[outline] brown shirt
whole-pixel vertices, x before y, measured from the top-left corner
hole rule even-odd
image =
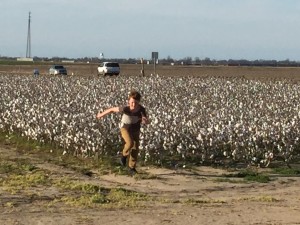
[[[140,129],[142,118],[143,116],[146,117],[146,111],[144,107],[140,105],[138,110],[136,111],[130,111],[130,110],[129,106],[121,107],[119,108],[120,112],[123,112],[121,121],[120,128],[125,128],[130,130],[131,131],[139,131]]]

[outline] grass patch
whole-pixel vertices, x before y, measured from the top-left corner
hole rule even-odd
[[[218,199],[194,199],[190,198],[185,200],[184,199],[183,203],[188,204],[196,205],[197,204],[214,204],[218,203],[217,204],[221,203],[222,204],[226,203],[226,201]]]
[[[19,154],[32,155],[46,162],[70,169],[90,177],[95,173],[98,175],[116,174],[117,175],[129,175],[128,168],[120,166],[119,159],[116,155],[109,155],[93,157],[87,157],[76,156],[69,151],[67,154],[63,154],[64,150],[56,146],[49,144],[41,143],[16,134],[11,134],[0,132],[0,142],[11,147],[15,147]],[[134,178],[138,180],[145,179],[155,179],[158,177],[154,175],[146,174],[142,173],[134,176]],[[0,171],[9,171],[13,170],[12,165],[6,164],[0,165]],[[24,170],[32,171],[36,169],[31,163],[24,164],[24,168],[20,169],[21,171]]]
[[[37,170],[35,166],[24,161],[24,159],[16,162],[1,162],[0,167],[2,172],[4,172],[8,175],[0,178],[0,187],[5,191],[11,194],[22,193],[26,195],[26,191],[31,190],[35,190],[35,188],[41,188],[45,190],[50,187],[58,188],[62,197],[58,197],[49,203],[49,206],[52,206],[59,202],[72,206],[83,207],[93,207],[102,206],[114,208],[125,207],[139,207],[143,201],[147,201],[149,198],[144,194],[120,188],[105,188],[98,185],[88,183],[67,178],[56,178],[58,177],[50,178],[45,171]]]
[[[272,171],[277,174],[286,175],[300,175],[300,169],[292,168],[273,168]]]
[[[256,176],[257,174],[258,173],[250,169],[245,169],[247,170],[242,170],[237,173],[227,174],[223,175],[226,177],[242,178],[244,178],[248,176]]]
[[[75,197],[67,196],[60,199],[60,202],[62,202],[70,206],[81,207],[93,207],[97,205],[98,204],[103,204],[107,203],[107,200],[104,195],[99,194],[95,194],[90,196],[86,195],[78,197]]]
[[[0,172],[1,174],[10,173],[15,173],[20,171],[20,170],[16,165],[9,162],[0,162]]]
[[[6,145],[14,146],[17,150],[21,150],[25,152],[29,150],[30,152],[32,149],[41,148],[48,148],[49,146],[50,145],[43,144],[35,140],[32,140],[27,137],[22,136],[14,133],[10,134],[9,134],[5,132],[0,132],[0,142],[5,144]]]
[[[31,174],[27,174],[23,175],[15,174],[9,175],[7,178],[3,178],[1,181],[0,186],[2,186],[4,190],[5,190],[11,193],[16,193],[20,191],[23,191],[31,187],[36,187],[40,185],[50,185],[50,183],[48,177],[41,171],[39,171],[39,172]]]
[[[249,197],[241,198],[240,200],[246,201],[261,202],[277,202],[281,201],[271,196],[256,196],[254,197]]]
[[[139,193],[134,191],[127,190],[122,188],[114,188],[108,193],[107,197],[111,202],[120,204],[123,206],[132,206],[136,205],[137,202],[141,201],[145,201],[149,200],[149,196],[148,198],[146,194]]]
[[[113,174],[122,175],[128,175],[128,169],[120,165],[119,160],[119,158],[117,158],[114,156],[103,156],[94,161],[93,167],[96,168],[97,168],[98,173],[101,175]]]
[[[65,179],[60,179],[54,182],[53,184],[57,187],[61,188],[65,190],[75,191],[79,191],[82,193],[86,193],[95,194],[101,192],[101,193],[106,191],[108,190],[100,187],[101,186],[89,184],[76,181],[73,181],[67,178],[63,178]]]
[[[103,206],[116,208],[123,207],[138,207],[140,202],[149,200],[149,196],[148,198],[147,195],[132,191],[127,190],[120,188],[116,188],[110,189],[88,184],[73,183],[70,185],[64,185],[63,188],[69,190],[75,191],[74,195],[64,197],[59,200],[66,204],[71,206],[82,207],[92,207]]]
[[[262,174],[258,174],[254,175],[250,175],[245,177],[244,179],[247,181],[254,182],[263,183],[267,183],[271,181],[270,177],[266,175]]]
[[[15,65],[13,66],[22,65],[35,65],[38,63],[30,61],[25,61],[9,60],[0,60],[0,65]],[[41,64],[43,63],[39,63],[37,64]]]
[[[60,166],[71,169],[80,173],[84,175],[91,176],[93,175],[93,170],[97,170],[100,175],[115,173],[113,174],[124,175],[129,173],[121,167],[115,158],[115,156],[102,156],[96,159],[91,157],[89,158],[85,158],[78,156],[76,156],[69,152],[63,156],[64,149],[60,147],[53,144],[47,143],[43,143],[33,140],[27,138],[16,134],[9,134],[4,132],[0,132],[0,142],[11,147],[15,147],[17,151],[21,154],[30,155],[34,155],[47,162]],[[32,168],[28,165],[28,169],[34,169],[32,166]],[[8,166],[7,168],[2,170],[9,170]]]
[[[76,181],[73,181],[69,179],[61,179],[54,182],[55,186],[67,191],[71,191],[71,196],[61,198],[60,202],[63,202],[68,205],[80,207],[91,207],[99,205],[106,205],[112,207],[126,207],[124,206],[132,207],[139,206],[138,202],[146,201],[149,199],[147,195],[132,191],[120,188],[113,188],[111,189],[102,187],[98,185],[89,184]]]
[[[0,173],[5,174],[23,174],[26,172],[31,172],[38,169],[36,166],[29,162],[29,160],[25,159],[13,159],[16,161],[11,161],[8,159],[1,159],[0,164]]]
[[[230,178],[243,178],[244,181],[249,182],[253,182],[266,183],[270,181],[271,181],[270,177],[264,174],[261,174],[252,170],[248,169],[247,170],[243,170],[237,173],[229,174],[225,174],[224,176],[228,178],[226,179],[225,179],[222,181],[222,178],[220,182],[223,182],[228,181],[227,179]]]

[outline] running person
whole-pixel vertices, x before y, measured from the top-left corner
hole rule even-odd
[[[122,138],[125,142],[124,147],[122,152],[121,163],[125,167],[127,163],[127,158],[129,158],[128,165],[130,174],[133,175],[137,173],[136,168],[137,159],[139,150],[139,140],[141,124],[148,124],[149,122],[147,115],[146,110],[140,103],[141,97],[140,93],[134,90],[129,93],[128,100],[128,106],[115,107],[109,108],[102,112],[98,112],[96,118],[99,119],[108,114],[115,112],[117,113],[120,112],[122,113],[120,128]]]

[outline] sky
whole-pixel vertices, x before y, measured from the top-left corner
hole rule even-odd
[[[218,60],[240,59],[253,60],[291,60],[300,61],[300,0],[294,0],[111,0],[107,1],[101,0],[0,0],[0,13],[0,56],[25,57],[26,53],[29,11],[31,14],[31,56],[44,57],[66,57],[71,58],[100,57],[101,52],[107,58],[140,58],[151,59],[152,52],[158,52],[160,58],[182,59],[188,57],[208,58]]]

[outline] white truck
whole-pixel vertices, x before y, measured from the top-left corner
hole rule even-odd
[[[116,75],[116,76],[120,74],[120,68],[119,63],[115,62],[103,62],[98,66],[97,71],[98,75],[102,75],[104,76],[109,75],[111,76]]]

